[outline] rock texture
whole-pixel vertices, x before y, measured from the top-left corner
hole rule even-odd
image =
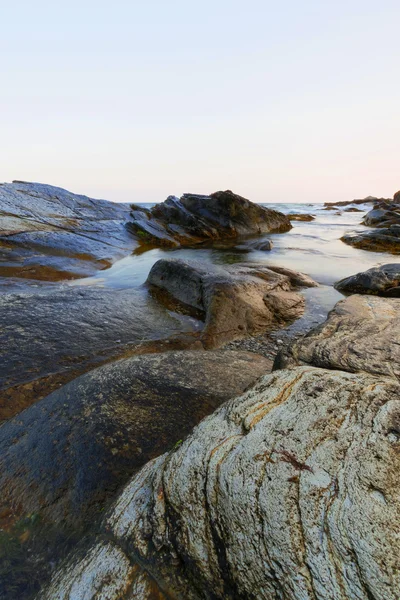
[[[65,600],[105,598],[112,600],[133,598],[129,591],[135,576],[128,560],[139,561],[171,599],[200,600],[272,600],[397,600],[400,594],[399,561],[400,555],[398,473],[400,466],[400,386],[392,380],[305,367],[273,374],[264,378],[243,396],[225,404],[200,424],[178,449],[147,464],[127,486],[104,522],[104,530],[110,542],[101,548],[96,540],[83,560],[76,556],[56,574],[51,584],[40,596],[41,600]],[[72,593],[71,582],[87,582],[85,596]],[[96,591],[93,581],[108,585],[108,596]],[[151,597],[138,592],[134,597],[140,600]]]
[[[292,289],[302,286],[313,286],[317,285],[311,278],[287,269],[256,264],[239,264],[223,267],[191,261],[185,261],[178,259],[161,259],[154,264],[149,274],[147,282],[152,288],[165,293],[156,295],[160,300],[169,302],[172,298],[196,311],[197,316],[206,320],[201,339],[206,348],[214,348],[220,346],[230,340],[241,338],[260,332],[272,327],[295,319],[302,314],[304,307],[304,298]]]
[[[120,356],[146,341],[156,341],[196,330],[199,323],[180,315],[171,313],[150,297],[146,289],[129,289],[121,290],[83,287],[69,287],[55,284],[47,287],[14,293],[1,293],[0,298],[0,361],[2,365],[0,372],[0,420],[9,418],[27,406],[78,375],[108,360]]]
[[[92,517],[117,488],[147,461],[163,452],[188,433],[195,424],[225,401],[242,392],[272,366],[269,361],[252,353],[188,351],[137,356],[105,365],[77,378],[7,422],[0,429],[0,514],[5,510],[14,509],[16,519],[23,514],[40,513],[43,520],[72,525],[76,525]]]
[[[400,264],[395,263],[391,264],[386,264],[379,267],[376,267],[341,280],[334,285],[336,289],[346,294],[370,294],[388,297],[400,297]]]
[[[305,336],[294,342],[285,352],[278,354],[275,360],[274,369],[285,368],[307,364],[330,369],[338,369],[351,372],[363,372],[391,377],[398,379],[400,375],[400,299],[385,299],[373,296],[354,295],[336,304],[325,322]]]
[[[108,266],[117,259],[129,253],[138,243],[128,232],[125,225],[129,218],[130,205],[119,204],[77,195],[60,188],[48,185],[15,181],[12,184],[0,184],[0,276],[10,276],[41,280],[58,280],[87,276]]]
[[[33,587],[42,586],[51,568],[71,544],[75,544],[98,521],[109,501],[134,473],[150,459],[172,448],[204,417],[225,401],[241,393],[272,367],[271,362],[254,354],[242,352],[174,352],[139,356],[109,364],[80,377],[29,408],[0,428],[0,598],[26,598],[28,585],[33,581]],[[84,577],[81,584],[71,582],[72,598],[90,584]],[[153,590],[151,582],[141,581],[140,588]],[[104,570],[113,555],[100,562]],[[121,574],[123,562],[115,570]],[[106,585],[103,594],[110,592]]]
[[[252,235],[273,232],[286,232],[292,228],[288,217],[277,211],[271,210],[250,201],[229,191],[220,191],[210,195],[185,194],[180,198],[169,196],[165,202],[158,204],[149,210],[133,205],[131,215],[132,219],[128,226],[144,243],[169,246],[192,245],[200,242],[234,238],[241,236]]]

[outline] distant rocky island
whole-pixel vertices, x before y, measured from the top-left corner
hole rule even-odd
[[[397,600],[400,596],[400,558],[398,473],[400,469],[400,265],[395,261],[400,252],[400,191],[391,199],[372,198],[326,204],[315,210],[288,214],[257,204],[228,190],[206,195],[171,196],[152,207],[96,200],[47,185],[17,181],[0,187],[0,598],[24,600]],[[274,261],[274,249],[286,235],[295,240],[296,227],[314,226],[322,213],[329,221],[342,211],[357,224],[357,231],[346,231],[338,243],[351,245],[372,258],[380,251],[387,261],[334,282],[339,300],[321,324],[285,338],[283,333],[302,317],[313,294],[317,296],[322,286],[310,275]],[[131,256],[142,257],[153,252],[154,258],[143,283],[132,286],[102,284],[99,274]],[[203,252],[227,247],[226,260],[206,261]],[[272,361],[263,350],[270,339],[276,342]],[[258,260],[248,260],[248,251],[257,251]]]

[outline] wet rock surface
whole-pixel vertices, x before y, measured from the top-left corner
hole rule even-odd
[[[277,355],[274,365],[274,369],[288,368],[306,364],[318,367],[353,372],[364,372],[379,376],[400,378],[400,299],[381,298],[373,296],[352,295],[336,304],[335,308],[330,312],[326,321]]]
[[[0,276],[9,276],[50,281],[88,276],[106,267],[132,250],[138,243],[127,230],[125,225],[129,218],[130,209],[129,205],[119,204],[78,195],[57,187],[41,184],[16,181],[10,184],[0,184]]]
[[[121,290],[53,285],[49,288],[13,293],[1,293],[0,298],[0,359],[2,366],[0,377],[0,421],[8,418],[51,391],[54,381],[56,386],[65,382],[105,361],[119,356],[141,342],[161,339],[195,330],[198,324],[191,319],[168,312],[148,295],[145,289],[131,289]]]
[[[395,263],[393,264],[387,264],[367,270],[367,271],[356,274],[341,280],[335,284],[335,288],[345,294],[370,294],[388,297],[400,297],[400,265]]]
[[[305,275],[277,267],[267,267],[262,264],[239,264],[222,267],[177,259],[162,259],[153,265],[147,280],[148,285],[167,294],[166,299],[158,293],[157,297],[162,301],[168,301],[171,297],[195,311],[206,322],[201,336],[202,341],[206,348],[215,348],[231,340],[255,334],[277,325],[296,319],[304,311],[304,298],[295,289],[301,286],[308,287],[317,285],[312,279]]]
[[[22,525],[34,517],[36,526],[34,531],[27,527],[27,537],[23,542],[24,552],[21,561],[25,574],[18,573],[12,561],[8,574],[2,573],[2,541],[0,537],[0,588],[8,599],[13,586],[17,585],[19,598],[23,597],[31,569],[41,569],[41,586],[50,567],[49,558],[53,562],[60,558],[61,549],[74,534],[79,539],[99,517],[109,501],[129,478],[150,459],[170,449],[190,432],[193,426],[223,402],[243,392],[271,367],[271,363],[259,356],[243,352],[192,352],[188,351],[138,356],[108,364],[78,378],[26,410],[0,427],[0,529],[10,532],[9,541],[18,544]]]
[[[99,581],[109,586],[108,600],[128,599],[135,573],[129,563],[137,561],[171,598],[193,600],[220,599],[345,600],[365,599],[396,600],[400,595],[398,521],[400,514],[397,479],[399,467],[399,384],[395,380],[307,367],[277,372],[262,379],[244,395],[225,404],[198,426],[179,448],[147,464],[128,484],[103,522],[103,531],[109,542],[99,547],[99,540],[91,543],[84,559],[72,554],[70,561],[56,573],[51,584],[40,596],[40,600],[73,600],[71,582],[86,581],[86,600],[98,599]],[[87,560],[102,550],[102,559]],[[144,600],[148,595],[138,593],[135,597]]]
[[[288,217],[277,211],[269,209],[254,203],[228,190],[214,193],[209,196],[193,194],[185,194],[180,198],[169,196],[165,202],[156,205],[150,210],[144,209],[138,206],[132,206],[131,220],[128,227],[142,242],[175,247],[195,244],[209,240],[219,240],[272,232],[288,232],[292,227]]]

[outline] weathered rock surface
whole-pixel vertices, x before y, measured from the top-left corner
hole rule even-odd
[[[381,201],[386,201],[386,199],[382,198],[380,199],[376,197],[372,196],[369,196],[363,199],[356,199],[348,201],[329,202],[325,202],[324,205],[326,207],[331,207],[335,208],[341,206],[355,205],[359,205],[371,203],[375,203]]]
[[[85,196],[77,195],[57,187],[41,184],[16,181],[10,184],[0,184],[0,275],[42,280],[58,280],[87,276],[108,266],[117,259],[128,253],[138,244],[125,228],[125,223],[129,220],[130,206],[101,200],[94,200]]]
[[[149,210],[133,205],[131,215],[132,219],[128,226],[143,242],[152,244],[172,246],[191,245],[209,240],[215,240],[226,239],[271,232],[286,232],[292,228],[288,217],[277,211],[269,209],[254,203],[228,190],[214,193],[209,196],[192,194],[185,194],[180,198],[169,196],[165,202],[158,204]]]
[[[287,215],[290,221],[300,221],[309,222],[315,220],[315,216],[311,215],[312,214],[300,213],[288,213]]]
[[[172,314],[150,297],[146,289],[128,289],[122,290],[68,286],[55,284],[45,289],[35,289],[13,293],[1,293],[0,299],[0,421],[11,417],[27,406],[78,375],[106,361],[130,351],[139,344],[148,341],[163,339],[194,331],[199,324],[184,316]]]
[[[400,264],[395,263],[382,265],[343,279],[337,282],[334,287],[341,292],[347,294],[370,294],[388,297],[400,297]]]
[[[225,404],[201,423],[178,449],[147,464],[127,486],[104,522],[108,543],[95,541],[83,559],[73,555],[66,567],[60,569],[40,600],[105,599],[109,600],[146,599],[152,597],[140,592],[132,596],[130,590],[135,581],[135,570],[130,561],[139,561],[171,599],[200,600],[236,599],[257,600],[397,600],[400,594],[399,561],[400,552],[398,474],[400,467],[400,385],[390,379],[304,367],[275,373],[264,378],[243,396]],[[102,585],[107,587],[107,594],[100,592]]]
[[[177,259],[161,259],[154,264],[146,281],[153,289],[162,290],[167,296],[158,293],[156,297],[165,302],[172,298],[193,309],[206,321],[201,340],[206,348],[215,348],[230,340],[242,338],[295,319],[301,315],[304,309],[304,298],[292,289],[302,286],[308,287],[317,285],[310,277],[286,269],[258,264],[239,264],[222,267]]]
[[[306,364],[329,369],[338,369],[351,372],[363,372],[391,377],[400,378],[400,299],[392,299],[369,296],[353,295],[336,304],[335,308],[330,312],[326,321],[308,334],[293,343],[286,351],[279,354],[275,360],[274,369],[293,367]]]
[[[78,378],[32,406],[0,428],[0,530],[7,538],[9,548],[17,547],[18,560],[9,549],[3,557],[3,539],[0,534],[0,598],[24,598],[28,581],[33,577],[42,586],[51,566],[62,554],[64,546],[79,538],[96,522],[107,503],[138,469],[150,459],[170,449],[191,430],[195,424],[225,401],[241,393],[272,367],[271,362],[254,354],[243,352],[192,352],[188,351],[140,356],[108,364]]]

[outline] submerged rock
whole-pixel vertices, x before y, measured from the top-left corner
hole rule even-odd
[[[385,299],[373,296],[353,295],[337,303],[325,322],[292,344],[284,351],[278,354],[275,360],[274,369],[293,367],[306,364],[329,369],[338,369],[351,372],[365,372],[375,375],[382,375],[396,378],[400,378],[400,299]]]
[[[399,566],[400,540],[397,531],[400,509],[398,490],[399,453],[400,385],[392,380],[305,367],[275,373],[264,378],[243,396],[226,403],[198,426],[179,448],[147,464],[127,486],[104,521],[103,530],[109,540],[107,544],[95,540],[82,558],[74,554],[40,596],[40,600],[76,600],[71,582],[86,582],[85,599],[127,600],[132,598],[130,586],[135,585],[136,573],[130,561],[137,562],[171,599],[201,600],[270,600],[278,597],[282,600],[351,600],[357,599],[396,600],[400,594]],[[108,595],[97,596],[100,584],[107,585]],[[139,600],[152,598],[139,592],[132,596]]]
[[[366,271],[343,279],[337,282],[334,287],[339,291],[348,294],[370,294],[389,297],[400,297],[400,264],[394,263],[372,268]]]
[[[286,269],[260,264],[238,264],[224,267],[177,259],[161,259],[154,264],[148,276],[147,283],[158,291],[157,298],[168,304],[173,299],[195,311],[197,316],[206,320],[201,339],[206,348],[215,348],[231,340],[245,337],[298,318],[304,310],[304,298],[292,289],[302,286],[308,287],[317,285],[310,277]]]
[[[128,232],[124,224],[129,220],[130,205],[119,204],[101,200],[96,200],[69,192],[61,188],[42,184],[15,181],[12,184],[0,184],[0,276],[9,276],[26,278],[36,280],[56,280],[76,278],[91,275],[100,269],[104,269],[117,259],[129,253],[138,244]]]
[[[229,239],[241,236],[259,234],[271,232],[286,232],[292,228],[288,217],[279,212],[254,203],[228,190],[214,193],[210,195],[185,194],[180,198],[169,196],[165,202],[158,204],[149,211],[133,205],[131,214],[132,220],[127,227],[132,231],[145,243],[170,246],[191,245],[204,241]]]

